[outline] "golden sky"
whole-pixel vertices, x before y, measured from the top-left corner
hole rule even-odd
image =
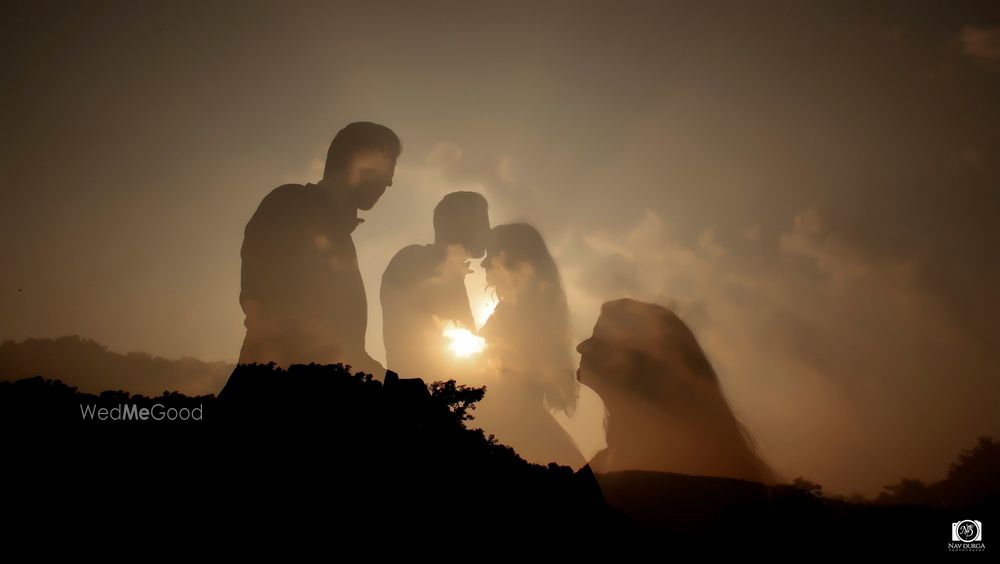
[[[731,402],[777,470],[816,480],[835,492],[871,494],[904,476],[937,479],[978,434],[1000,433],[998,373],[991,354],[1000,348],[996,219],[1000,214],[1000,8],[985,2],[768,3],[574,2],[268,3],[216,2],[7,4],[1,9],[0,204],[0,340],[80,334],[118,350],[235,361],[244,333],[238,299],[242,229],[263,196],[280,183],[318,181],[332,134],[350,121],[371,120],[391,126],[404,141],[394,183],[354,234],[369,298],[368,352],[384,360],[378,292],[381,274],[392,255],[406,244],[432,241],[431,209],[449,191],[475,189],[489,198],[493,224],[528,220],[545,235],[566,283],[577,341],[587,337],[603,301],[628,296],[673,306],[695,331],[716,367]],[[482,297],[480,273],[470,279],[470,295]]]

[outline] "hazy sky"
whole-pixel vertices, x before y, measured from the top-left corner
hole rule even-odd
[[[1000,434],[1000,384],[992,353],[1000,349],[996,218],[1000,208],[1000,4],[951,2],[528,2],[274,3],[174,2],[6,2],[0,10],[0,246],[0,340],[80,334],[115,350],[236,361],[244,332],[238,300],[242,230],[263,196],[279,184],[318,180],[331,136],[349,121],[371,120],[393,127],[404,143],[393,185],[354,234],[369,298],[368,352],[384,360],[377,288],[389,257],[408,243],[432,241],[431,210],[442,195],[457,189],[479,190],[490,200],[492,222],[529,221],[541,230],[559,263],[570,298],[576,340],[588,336],[602,301],[627,296],[672,305],[693,328],[716,367],[735,410],[755,435],[765,457],[790,478],[803,474],[835,492],[871,494],[904,476],[939,480],[957,453],[981,434]]]

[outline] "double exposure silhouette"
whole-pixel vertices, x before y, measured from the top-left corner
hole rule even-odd
[[[345,363],[365,372],[381,375],[383,368],[365,350],[368,307],[352,233],[363,220],[357,217],[357,210],[370,210],[392,182],[396,159],[401,151],[401,143],[395,133],[384,126],[367,122],[354,122],[339,131],[329,147],[323,178],[316,184],[285,184],[271,191],[263,200],[247,225],[241,251],[242,262],[240,302],[245,318],[246,333],[239,359],[240,364],[274,362],[283,368],[295,363]]]
[[[475,331],[476,327],[465,286],[465,276],[470,273],[469,259],[483,257],[490,232],[487,200],[479,193],[463,191],[447,194],[434,209],[433,219],[435,238],[433,243],[409,245],[398,252],[389,263],[383,275],[380,294],[383,319],[383,334],[386,351],[387,368],[404,376],[418,377],[455,378],[461,372],[473,369],[471,363],[448,350],[444,331],[449,325]]]
[[[725,398],[715,371],[690,329],[670,310],[662,306],[629,299],[621,299],[604,303],[592,336],[578,345],[581,358],[578,378],[601,396],[609,413],[605,423],[608,447],[596,455],[590,464],[595,472],[630,470],[651,470],[709,476],[729,477],[764,482],[772,481],[771,472],[755,451],[748,433],[734,415]]]

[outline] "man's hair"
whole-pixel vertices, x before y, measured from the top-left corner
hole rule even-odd
[[[402,149],[400,139],[392,130],[385,126],[370,122],[354,122],[347,125],[336,134],[328,150],[324,173],[324,179],[347,169],[354,154],[361,150],[372,149],[384,150],[394,159],[398,157]]]
[[[458,234],[469,218],[474,217],[476,213],[488,212],[488,201],[479,193],[468,191],[458,191],[447,194],[435,207],[433,213],[433,222],[436,240],[440,239],[448,243],[454,242],[454,237]]]

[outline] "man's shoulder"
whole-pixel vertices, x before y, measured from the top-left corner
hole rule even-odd
[[[291,184],[285,184],[277,187],[272,190],[263,198],[259,207],[260,208],[294,204],[306,204],[318,195],[315,185]]]
[[[424,275],[428,268],[432,269],[440,260],[438,248],[431,244],[411,244],[398,251],[390,261],[383,276],[383,280],[404,280]]]
[[[436,252],[434,245],[430,244],[411,244],[404,247],[397,252],[394,258],[407,259],[419,259],[433,257]]]
[[[435,263],[440,258],[438,250],[431,244],[411,244],[399,250],[390,260],[389,267],[395,269],[401,268],[408,270],[414,267]]]
[[[251,222],[264,220],[268,218],[279,217],[300,213],[304,210],[309,210],[314,208],[316,192],[310,185],[294,184],[284,184],[273,189],[262,199],[251,219]]]

